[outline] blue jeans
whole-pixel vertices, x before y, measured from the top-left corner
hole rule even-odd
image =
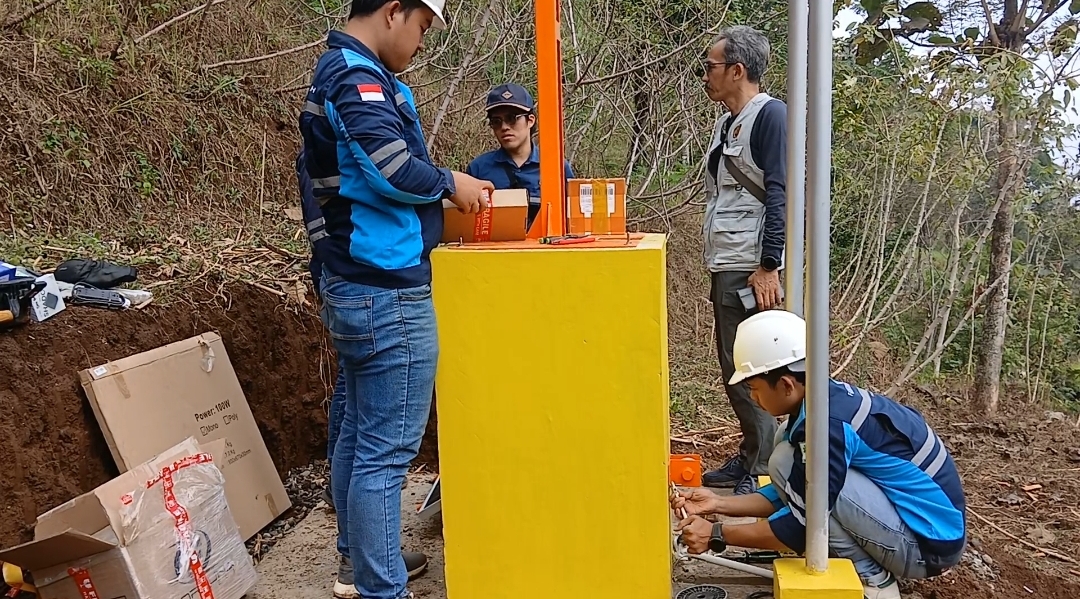
[[[324,320],[344,369],[346,394],[344,416],[333,459],[331,477],[340,539],[347,539],[347,549],[354,568],[355,588],[364,599],[400,599],[407,596],[407,574],[401,552],[400,533],[401,491],[408,468],[418,452],[431,407],[438,353],[438,336],[430,285],[408,289],[384,289],[348,282],[325,270],[322,288]]]
[[[327,459],[332,467],[335,450],[340,434],[346,406],[346,386],[344,362],[339,354],[337,361],[337,373],[332,396],[328,419]],[[342,556],[349,557],[347,537],[339,534],[337,538],[337,549]],[[334,497],[333,485],[330,490],[331,497]],[[331,484],[333,478],[331,473]]]
[[[335,449],[339,436],[344,415],[346,400],[346,392],[345,371],[343,361],[339,354],[337,361],[337,373],[332,396],[328,419],[328,429],[327,460],[332,463]]]
[[[831,557],[851,560],[863,584],[877,585],[887,580],[889,572],[899,579],[927,579],[927,570],[916,537],[899,515],[895,507],[881,488],[856,469],[848,469],[845,483],[837,499],[829,521],[829,551]],[[790,470],[794,457],[794,449],[788,442],[777,442],[769,462],[771,482],[778,491],[782,501],[786,504],[791,500],[785,490],[787,485],[786,475]],[[781,427],[776,436],[779,440],[785,427]]]
[[[333,390],[328,418],[327,460],[332,463],[334,452],[339,435],[342,421],[344,416],[346,387],[343,361],[339,355],[337,359],[337,374]],[[309,266],[316,295],[322,303],[322,264],[312,260]]]

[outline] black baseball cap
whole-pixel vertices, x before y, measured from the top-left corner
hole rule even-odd
[[[510,107],[519,109],[524,112],[529,113],[534,111],[535,105],[532,97],[526,89],[519,85],[511,83],[506,83],[495,87],[488,93],[486,109],[488,111],[496,108],[505,107]]]

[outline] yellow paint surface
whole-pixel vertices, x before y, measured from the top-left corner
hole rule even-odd
[[[839,559],[830,559],[827,572],[820,574],[811,574],[806,570],[804,559],[779,559],[774,562],[774,599],[863,599],[863,588],[861,582],[851,561]]]
[[[672,595],[667,469],[669,446],[665,237],[651,234],[632,248],[590,249],[577,246],[539,250],[492,250],[441,248],[433,252],[434,292],[441,346],[437,390],[446,584],[449,599],[568,599],[587,596],[602,599],[667,599]]]

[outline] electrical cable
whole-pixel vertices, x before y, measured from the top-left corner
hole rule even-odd
[[[689,555],[688,557],[716,565],[721,566],[749,574],[769,579],[773,579],[774,575],[773,571],[713,555],[703,554],[698,555]]]

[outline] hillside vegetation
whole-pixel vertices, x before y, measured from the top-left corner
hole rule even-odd
[[[833,260],[835,372],[892,358],[897,368],[859,370],[883,389],[937,377],[979,381],[988,300],[1004,288],[1009,298],[1001,368],[1008,401],[1080,403],[1078,212],[1068,206],[1078,182],[1047,154],[1069,130],[1060,117],[1077,82],[1064,66],[1076,55],[1076,22],[1064,3],[1032,33],[1033,54],[1023,45],[996,57],[987,51],[986,17],[955,8],[945,16],[930,3],[879,4],[854,5],[867,20],[836,46],[834,110]],[[205,284],[207,273],[251,281],[293,298],[304,271],[297,261],[268,259],[303,255],[292,162],[298,142],[294,121],[322,37],[348,8],[343,0],[178,0],[123,2],[76,0],[39,3],[15,0],[0,10],[0,97],[0,225],[11,231],[0,239],[0,255],[45,267],[76,252],[132,262],[152,277]],[[776,52],[765,87],[782,98],[786,63],[786,3],[737,1],[577,0],[563,2],[567,154],[583,176],[628,176],[636,227],[672,233],[671,314],[675,409],[689,419],[717,394],[708,304],[698,260],[702,157],[717,109],[703,94],[698,76],[704,46],[722,24],[752,23],[770,35]],[[485,89],[505,80],[535,85],[532,4],[521,0],[451,2],[451,29],[433,39],[405,78],[415,87],[434,156],[441,163],[458,168],[492,144],[481,115]],[[1007,281],[992,273],[991,246],[1001,246],[993,228],[1004,204],[1012,220]],[[1024,58],[1053,47],[1052,81]],[[1015,103],[1012,137],[1003,138],[996,106]],[[910,53],[900,33],[939,51]],[[993,9],[1007,18],[1011,0]]]
[[[1044,589],[1079,576],[1080,529],[1076,528],[1080,432],[1070,411],[1080,410],[1080,218],[1077,156],[1061,155],[1062,141],[1077,132],[1063,116],[1076,108],[1079,0],[957,0],[950,2],[864,0],[846,7],[861,19],[835,44],[832,198],[832,367],[838,377],[888,392],[923,409],[958,461],[975,531],[999,561],[1000,579],[980,561],[930,585],[928,598],[991,596],[972,591],[988,579],[1001,596],[1078,596],[1075,585],[1050,595]],[[347,0],[5,0],[0,6],[0,258],[45,270],[74,255],[93,256],[135,265],[161,304],[220,296],[229,311],[216,319],[255,322],[279,310],[312,311],[293,162],[299,141],[295,122],[322,39],[347,10]],[[724,458],[737,442],[716,363],[711,311],[701,259],[702,160],[718,110],[706,97],[699,79],[705,47],[722,25],[752,24],[774,42],[766,91],[784,97],[787,48],[786,2],[739,0],[563,0],[566,153],[581,176],[627,176],[634,228],[669,233],[669,307],[672,409],[676,448],[703,452],[711,462]],[[494,144],[482,114],[488,87],[511,79],[535,90],[533,3],[523,0],[449,0],[450,29],[432,36],[405,78],[414,88],[434,159],[457,169]],[[274,359],[288,363],[291,345],[255,333],[243,342],[275,348]],[[297,372],[330,374],[324,351]],[[54,447],[34,447],[44,464],[57,461]],[[262,289],[233,303],[243,285]],[[26,527],[39,511],[22,504]],[[40,508],[61,497],[39,493]],[[19,393],[3,396],[22,409]],[[267,314],[252,316],[265,297]],[[16,350],[10,360],[31,359]]]

